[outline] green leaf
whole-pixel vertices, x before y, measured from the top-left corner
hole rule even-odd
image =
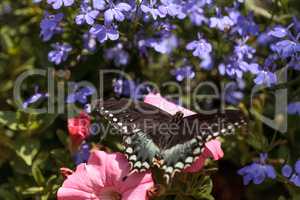
[[[18,119],[20,118],[16,112],[8,111],[0,111],[0,125],[1,123],[4,127],[5,126],[14,131],[22,130],[26,130],[26,128],[24,124],[23,123],[19,123]]]
[[[36,194],[41,193],[45,190],[44,189],[43,187],[31,187],[26,189],[21,193],[24,195],[32,195]]]
[[[38,185],[43,185],[45,183],[45,179],[38,165],[39,164],[33,164],[32,169],[32,174],[35,180]]]
[[[29,140],[25,142],[23,141],[25,140],[19,140],[16,144],[16,153],[19,157],[23,159],[28,166],[31,166],[33,161],[33,160],[37,154],[39,150],[40,146],[40,145],[39,141],[35,140]]]

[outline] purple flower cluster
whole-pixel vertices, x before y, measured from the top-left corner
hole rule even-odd
[[[74,103],[79,102],[79,103],[84,105],[85,104],[88,102],[88,97],[92,95],[96,92],[94,88],[85,86],[87,87],[78,88],[78,86],[76,83],[73,87],[73,92],[70,93],[67,97],[67,103]]]
[[[82,51],[71,48],[79,43],[72,40],[56,42],[53,46],[54,50],[50,51],[48,57],[51,63],[59,65],[68,60],[70,52],[78,58],[82,58],[82,52],[96,53],[98,47],[102,48],[103,56],[106,60],[112,61],[115,66],[127,66],[132,61],[129,50],[138,50],[139,55],[146,57],[155,56],[152,51],[162,54],[167,54],[170,58],[189,59],[193,60],[193,65],[198,64],[202,69],[210,70],[217,65],[220,75],[225,75],[231,79],[239,80],[245,78],[245,74],[251,74],[256,85],[264,84],[268,86],[272,86],[277,83],[276,68],[276,61],[285,60],[291,68],[300,70],[300,60],[299,27],[300,22],[294,17],[292,24],[287,27],[278,25],[261,34],[258,26],[254,20],[254,15],[251,11],[245,17],[240,10],[243,6],[243,1],[234,0],[231,7],[220,7],[214,0],[146,0],[142,1],[126,0],[80,0],[76,5],[74,0],[47,0],[48,4],[54,9],[56,14],[46,13],[41,23],[41,35],[44,41],[48,41],[54,38],[53,36],[62,33],[64,39],[73,30],[77,33],[82,33]],[[263,42],[269,45],[271,53],[264,58],[258,57],[256,53],[255,45],[257,35],[259,43],[264,38]],[[183,32],[188,31],[197,26],[198,38],[194,40],[185,38]],[[244,96],[239,91],[231,93],[229,102],[236,102]],[[220,41],[211,40],[212,36],[207,33],[220,33]],[[71,16],[75,26],[69,26]],[[177,80],[181,81],[181,75],[175,75]],[[72,11],[63,8],[72,6]],[[193,56],[188,55],[189,50]],[[65,14],[59,13],[60,10]],[[183,72],[175,72],[179,74]]]
[[[300,117],[300,103],[299,101],[297,102],[293,102],[289,104],[287,110],[288,114],[293,115],[299,115]]]
[[[39,88],[37,85],[35,88],[35,93],[23,102],[22,107],[23,109],[27,109],[30,105],[35,103],[41,100],[48,98],[49,94],[48,96],[48,93],[45,93],[39,92]]]
[[[60,33],[62,30],[62,29],[59,25],[62,20],[64,16],[62,13],[57,14],[53,15],[49,14],[50,13],[45,13],[45,15],[40,24],[41,32],[42,33],[40,33],[43,39],[43,41],[48,41],[52,38],[54,34]]]
[[[244,95],[242,91],[245,87],[245,82],[243,80],[239,79],[235,82],[231,82],[226,85],[225,96],[225,101],[230,104],[235,105],[236,105],[241,102],[241,101],[244,97]]]
[[[299,43],[300,35],[300,31],[299,27],[300,21],[298,21],[298,19],[294,17],[292,22],[288,27],[278,26],[273,27],[267,34],[268,34],[268,36],[272,38],[270,46],[270,48],[273,53],[268,57],[267,64],[274,64],[276,61],[281,60],[288,61],[287,65],[291,68],[296,70],[300,70],[300,63],[299,65],[300,57],[300,41]]]
[[[276,172],[273,166],[268,164],[266,164],[266,160],[268,157],[269,156],[265,153],[261,153],[260,155],[260,159],[258,162],[254,162],[251,164],[239,170],[238,173],[239,175],[243,176],[243,181],[244,185],[248,185],[251,181],[255,184],[259,184],[263,183],[266,178],[275,179],[276,177]]]
[[[105,57],[108,61],[109,60],[113,61],[116,66],[126,66],[128,64],[129,60],[129,56],[128,52],[124,50],[122,43],[118,43],[115,47],[110,48],[106,50],[105,51]]]
[[[90,145],[86,143],[85,143],[81,145],[79,149],[75,154],[73,158],[76,165],[80,165],[78,164],[83,163],[87,162],[90,155]]]
[[[76,16],[75,20],[76,24],[81,25],[85,23],[90,24],[88,25],[93,25],[96,19],[99,14],[99,12],[98,10],[94,10],[91,6],[86,3],[83,3],[81,6],[80,10],[80,14]]]
[[[74,2],[74,0],[47,0],[47,3],[51,5],[52,5],[53,9],[59,9],[63,6],[67,6],[65,7],[71,6]]]
[[[113,85],[114,91],[117,96],[121,97],[125,97],[133,99],[138,100],[142,99],[145,94],[149,93],[149,88],[147,85],[139,84],[132,80],[122,79],[124,78],[119,78],[114,80]]]
[[[48,57],[49,61],[50,61],[58,65],[63,62],[67,60],[69,52],[73,49],[72,48],[69,44],[64,44],[56,43],[52,45],[53,50],[49,52]]]
[[[184,80],[185,79],[193,79],[195,76],[195,71],[194,71],[192,66],[188,65],[177,69],[172,70],[171,73],[174,77],[175,75],[176,80],[180,82]]]
[[[300,187],[300,160],[299,160],[295,163],[294,170],[293,170],[292,166],[288,165],[290,164],[286,164],[282,167],[281,171],[283,176],[289,179],[295,186]]]

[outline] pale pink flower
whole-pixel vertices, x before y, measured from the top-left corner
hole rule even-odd
[[[78,165],[75,172],[67,177],[62,186],[58,191],[57,196],[58,200],[148,200],[147,192],[154,184],[150,173],[135,173],[124,179],[129,173],[129,165],[124,155],[120,153],[115,153],[109,154],[103,151],[95,150],[91,152],[92,153],[87,163]]]
[[[197,172],[203,168],[206,159],[210,157],[214,159],[214,160],[218,160],[224,156],[224,152],[221,148],[221,144],[219,140],[215,139],[210,141],[205,144],[205,149],[204,151],[191,166],[185,169],[184,172]],[[164,98],[159,94],[155,94],[149,93],[151,94],[146,95],[144,99],[144,102],[155,106],[173,115],[177,112],[180,111],[184,113],[184,116],[188,116],[190,115],[197,114],[196,113],[192,111],[175,104],[169,101]]]

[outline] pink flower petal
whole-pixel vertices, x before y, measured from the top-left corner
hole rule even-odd
[[[221,148],[221,144],[219,140],[215,139],[210,141],[205,144],[206,150],[205,148],[204,154],[208,157],[210,157],[214,159],[214,160],[218,160],[222,158],[224,155],[224,153],[222,149]]]
[[[187,116],[191,115],[196,114],[196,113],[192,111],[175,104],[169,101],[164,98],[159,94],[155,94],[149,93],[151,94],[146,95],[144,99],[144,102],[150,104],[159,108],[171,114],[172,115],[176,114],[176,112],[180,111],[184,113],[184,116]]]
[[[187,172],[192,173],[197,172],[203,168],[205,163],[205,160],[208,158],[213,158],[214,160],[218,160],[224,156],[224,153],[222,149],[221,148],[221,144],[219,140],[215,139],[210,141],[205,144],[205,149],[202,155],[200,155],[194,163],[189,167],[184,170],[184,172]]]
[[[200,155],[198,159],[193,163],[191,167],[189,167],[185,170],[183,171],[188,172],[196,172],[202,169],[207,158],[211,157],[215,160],[217,160],[223,157],[224,153],[221,148],[221,144],[219,140],[215,139],[215,140],[210,141],[205,144],[205,149],[202,155]],[[197,114],[196,113],[192,111],[175,104],[169,101],[164,98],[159,94],[155,94],[149,93],[151,94],[146,95],[144,99],[144,102],[150,104],[159,108],[173,115],[177,112],[180,111],[184,113],[184,116],[188,116],[190,115]]]
[[[152,178],[150,173],[135,173],[131,175],[124,180],[122,179],[127,176],[130,170],[129,171],[129,166],[128,162],[123,154],[120,153],[108,154],[102,151],[93,151],[88,162],[88,164],[97,165],[99,165],[100,171],[105,171],[106,177],[104,181],[105,185],[112,185],[116,186],[121,193],[125,192],[129,190],[133,190],[136,187],[141,184],[149,183],[149,182],[153,184]],[[105,165],[101,165],[101,163],[105,163]]]
[[[101,178],[103,181],[105,185],[114,185],[129,173],[129,165],[127,161],[124,156],[120,153],[108,154],[106,152],[102,151],[92,151],[88,163],[90,165],[96,165],[102,173],[102,177]]]
[[[148,189],[150,189],[153,185],[152,177],[150,173],[136,173],[128,176],[129,170],[129,165],[124,155],[120,153],[115,153],[109,154],[103,151],[93,150],[87,164],[80,164],[74,173],[68,176],[57,194],[58,200],[105,200],[106,198],[111,199],[110,194],[120,194],[124,200],[143,200],[147,199],[146,194]],[[128,177],[124,179],[127,175]]]
[[[62,186],[59,190],[57,195],[58,199],[62,199],[64,200],[69,199],[72,197],[78,197],[78,199],[86,198],[87,199],[92,199],[93,195],[91,197],[91,194],[96,194],[100,192],[101,188],[104,186],[100,179],[99,181],[95,178],[99,172],[93,166],[89,166],[85,164],[80,164],[76,169],[76,171],[66,179]]]
[[[90,193],[75,189],[71,188],[60,188],[57,195],[58,198],[56,199],[61,200],[100,200],[99,198],[92,193]]]

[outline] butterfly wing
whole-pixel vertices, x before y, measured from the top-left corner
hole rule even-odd
[[[115,128],[120,131],[123,141],[125,147],[124,152],[131,166],[132,171],[144,171],[148,169],[155,164],[156,159],[160,154],[160,148],[156,144],[152,136],[154,133],[158,133],[159,124],[168,123],[172,120],[172,116],[166,112],[156,107],[146,103],[138,101],[134,101],[126,99],[117,100],[113,99],[112,100],[98,101],[95,106],[97,112],[105,118]]]
[[[179,172],[188,167],[203,153],[206,143],[215,138],[221,135],[232,134],[235,132],[235,129],[240,127],[246,123],[244,116],[239,110],[227,110],[223,113],[219,113],[207,115],[201,114],[197,114],[186,117],[182,119],[179,125],[179,131],[169,140],[169,144],[166,146],[162,152],[162,156],[164,161],[162,168],[165,172],[165,176],[167,180],[168,180],[174,176],[176,172]]]

